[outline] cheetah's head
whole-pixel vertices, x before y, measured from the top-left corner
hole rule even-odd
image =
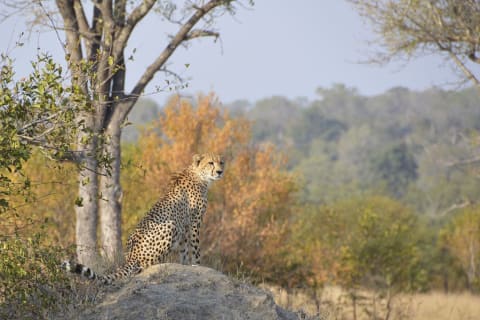
[[[192,166],[195,172],[202,180],[210,182],[220,179],[223,175],[224,169],[224,160],[222,156],[208,153],[209,154],[197,154],[193,156],[193,162]]]

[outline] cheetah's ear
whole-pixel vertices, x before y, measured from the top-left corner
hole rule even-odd
[[[203,155],[195,154],[193,157],[193,161],[194,165],[199,166],[200,163],[203,158]]]

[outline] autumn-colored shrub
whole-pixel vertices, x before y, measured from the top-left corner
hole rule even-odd
[[[0,214],[2,221],[0,225],[0,319],[50,319],[56,311],[63,310],[68,303],[72,302],[76,294],[66,273],[60,267],[61,261],[73,254],[68,245],[73,243],[74,218],[73,207],[75,193],[70,186],[74,179],[69,165],[64,166],[47,159],[40,153],[34,151],[28,161],[23,164],[22,172],[14,171],[6,173],[12,184],[29,182],[28,194],[22,193],[13,194],[8,198],[10,207]]]
[[[75,166],[67,163],[60,164],[47,158],[39,152],[35,152],[27,162],[23,165],[22,174],[14,173],[9,174],[11,181],[20,183],[28,176],[29,190],[28,198],[19,194],[9,199],[12,209],[2,214],[2,224],[0,224],[0,234],[7,235],[18,234],[22,236],[27,236],[40,231],[39,227],[47,228],[43,239],[45,243],[67,246],[74,243],[75,218],[74,205],[76,194],[76,183]]]
[[[125,173],[123,177],[124,185],[124,225],[127,235],[146,210],[164,190],[172,173],[190,164],[194,153],[211,152],[224,154],[227,158],[225,175],[222,180],[214,184],[209,195],[209,205],[202,230],[204,261],[220,260],[224,270],[235,272],[239,267],[248,270],[254,277],[272,279],[278,279],[284,266],[278,259],[285,255],[287,227],[286,222],[291,218],[293,205],[295,201],[296,184],[293,176],[284,169],[285,157],[271,145],[253,146],[251,142],[249,122],[241,118],[231,118],[227,112],[220,109],[218,101],[212,96],[200,96],[196,105],[188,100],[175,97],[168,103],[159,119],[155,121],[141,135],[138,146],[126,151],[132,157],[124,161]]]

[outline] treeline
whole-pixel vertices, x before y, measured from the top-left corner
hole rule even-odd
[[[242,114],[253,122],[253,138],[255,142],[271,141],[289,155],[289,168],[300,173],[306,184],[304,200],[315,203],[329,203],[339,198],[367,192],[382,193],[405,202],[422,213],[431,216],[439,215],[452,206],[467,201],[474,202],[478,188],[474,165],[478,157],[478,139],[476,134],[480,124],[480,111],[477,92],[472,88],[458,92],[433,89],[417,93],[404,88],[394,88],[383,94],[372,97],[362,96],[354,89],[339,84],[327,89],[318,89],[318,101],[292,100],[282,97],[274,97],[251,104],[244,101],[235,102],[227,107],[237,114]]]
[[[309,248],[304,261],[310,261],[318,282],[331,281],[331,277],[354,284],[394,286],[426,290],[433,288],[478,290],[480,258],[480,209],[477,204],[480,185],[478,164],[480,157],[478,133],[480,122],[480,112],[477,90],[467,89],[457,92],[433,88],[420,93],[403,88],[394,88],[383,94],[371,97],[362,96],[355,89],[339,84],[329,88],[317,89],[318,98],[314,101],[274,97],[251,103],[239,100],[227,106],[234,114],[241,115],[253,121],[253,138],[256,143],[271,141],[289,157],[288,171],[294,173],[300,186],[299,199],[302,209],[298,217],[304,229],[297,234],[299,248]]]

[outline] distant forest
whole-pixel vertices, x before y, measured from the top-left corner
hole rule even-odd
[[[479,168],[480,156],[478,131],[480,127],[480,109],[478,94],[473,88],[459,91],[448,91],[436,88],[423,91],[414,91],[401,87],[393,88],[382,94],[374,96],[362,96],[356,89],[337,84],[329,88],[317,88],[318,98],[312,101],[303,98],[289,99],[280,95],[255,101],[239,100],[223,105],[233,116],[244,117],[253,122],[252,134],[255,144],[272,143],[288,157],[288,169],[296,173],[302,181],[301,199],[304,203],[327,204],[354,196],[380,194],[397,199],[411,207],[420,214],[435,220],[443,218],[455,210],[475,203],[480,190]],[[134,141],[138,136],[138,127],[156,118],[162,108],[151,100],[141,100],[129,118],[133,125],[125,128],[124,141]]]

